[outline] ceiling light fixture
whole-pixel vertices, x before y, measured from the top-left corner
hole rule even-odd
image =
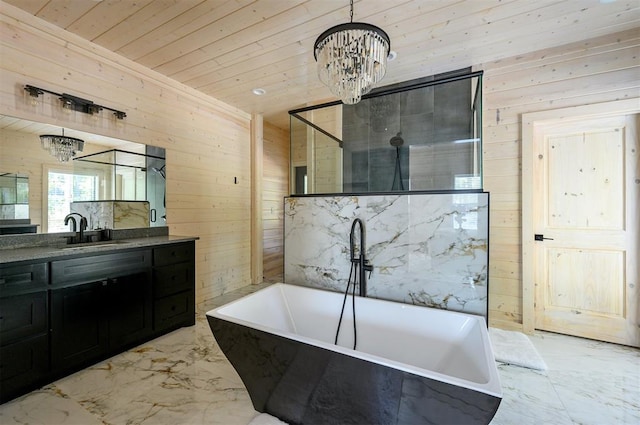
[[[83,150],[84,141],[80,139],[66,136],[64,134],[64,129],[62,129],[62,135],[40,135],[42,148],[48,151],[51,155],[55,157],[61,162],[68,162],[71,157],[75,156],[77,152]]]
[[[320,80],[338,97],[346,104],[355,104],[359,102],[362,96],[370,91],[384,76],[386,72],[387,59],[390,51],[390,39],[386,32],[378,27],[367,23],[353,22],[353,0],[350,0],[350,22],[337,25],[323,32],[317,39],[314,45],[314,56],[317,62],[317,70]]]
[[[261,88],[254,88],[252,91],[253,94],[258,96],[262,96],[262,95],[266,94],[266,90]]]

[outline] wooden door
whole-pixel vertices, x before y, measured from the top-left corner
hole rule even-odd
[[[539,329],[640,347],[640,319],[637,287],[640,283],[638,266],[640,230],[639,221],[640,175],[638,138],[636,133],[638,114],[611,118],[591,119],[546,126],[534,139],[534,162],[533,166],[534,190],[533,214],[534,232],[538,236],[534,246],[535,312],[535,327]]]

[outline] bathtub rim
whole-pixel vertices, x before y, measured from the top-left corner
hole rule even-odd
[[[312,291],[320,291],[341,295],[337,292],[325,289],[279,282],[275,283],[208,311],[206,315],[222,320],[237,324],[317,347],[403,371],[415,375],[436,380],[449,384],[466,388],[470,390],[481,392],[494,397],[502,399],[502,388],[486,324],[485,317],[471,314],[408,304],[394,301],[371,298],[366,299],[376,302],[398,304],[408,307],[421,309],[425,308],[436,314],[446,314],[459,315],[479,322],[484,331],[480,331],[485,359],[490,363],[487,365],[489,376],[487,383],[480,383],[448,375],[386,358],[376,355],[329,343],[316,339],[238,318],[221,312],[225,308],[239,303],[246,299],[267,291],[278,291],[285,301],[287,300],[283,292],[286,287],[300,288]]]

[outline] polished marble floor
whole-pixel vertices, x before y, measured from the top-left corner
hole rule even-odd
[[[199,424],[246,425],[259,414],[253,408],[241,381],[216,344],[203,314],[210,309],[253,291],[259,287],[252,285],[198,306],[198,320],[196,326],[179,330],[149,342],[10,402],[0,406],[0,424],[77,424],[82,425],[159,424],[182,425]],[[504,398],[492,425],[579,424],[607,425],[640,424],[640,350],[554,334],[539,332],[530,338],[548,366],[548,371],[540,372],[509,365],[499,365]]]

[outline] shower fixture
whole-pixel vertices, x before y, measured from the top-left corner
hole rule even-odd
[[[395,190],[396,182],[396,176],[399,181],[399,190],[405,190],[404,187],[402,177],[400,158],[400,147],[404,144],[404,140],[401,136],[403,132],[399,132],[391,138],[389,142],[392,146],[396,148],[396,160],[394,173],[394,177],[392,185],[391,190]]]

